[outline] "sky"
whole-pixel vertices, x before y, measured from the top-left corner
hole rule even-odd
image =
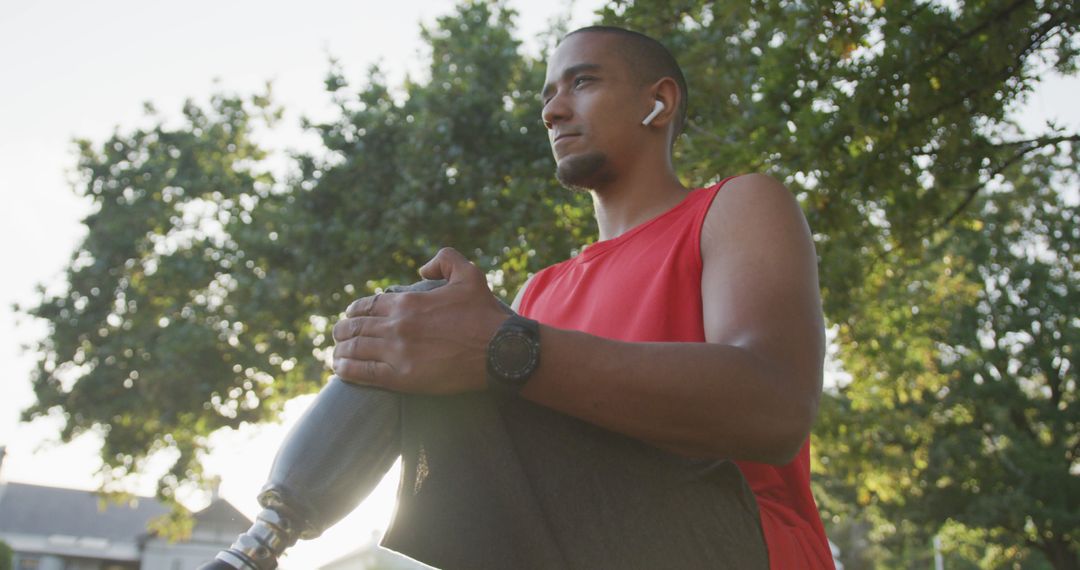
[[[371,63],[379,62],[392,84],[424,69],[419,23],[431,23],[454,8],[450,0],[409,0],[391,3],[308,1],[192,0],[182,3],[106,0],[96,2],[7,0],[0,2],[0,251],[0,445],[8,446],[0,480],[87,489],[96,488],[97,440],[88,435],[62,447],[54,442],[58,423],[49,419],[22,424],[18,413],[33,402],[29,379],[35,356],[19,349],[46,333],[41,324],[17,319],[13,303],[32,304],[39,284],[53,290],[61,286],[62,272],[84,231],[80,223],[88,208],[72,191],[73,138],[103,141],[115,130],[143,124],[143,102],[152,102],[161,113],[176,116],[186,97],[204,101],[214,92],[254,93],[273,80],[275,100],[287,110],[281,133],[272,142],[282,148],[304,148],[312,142],[299,131],[299,116],[328,117],[334,112],[322,84],[331,56],[338,59],[348,78],[360,78]],[[260,510],[255,500],[282,436],[312,400],[309,395],[288,403],[282,422],[215,434],[206,469],[222,478],[221,494],[251,518]],[[355,513],[316,541],[301,542],[285,562],[285,569],[313,568],[345,553],[385,528],[392,513],[396,471],[392,471],[380,487]],[[1051,119],[1080,130],[1080,109],[1074,103],[1080,80],[1049,75],[1016,116],[1031,133]],[[601,1],[554,2],[539,0],[511,0],[509,4],[519,11],[519,37],[529,42],[556,16],[571,14],[571,27],[588,24]],[[153,494],[155,475],[133,482],[136,493]],[[205,492],[186,497],[190,508],[206,505]]]

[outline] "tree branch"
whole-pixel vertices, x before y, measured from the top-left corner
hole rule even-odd
[[[922,235],[920,239],[928,237],[938,230],[948,225],[968,207],[980,190],[984,189],[986,184],[996,176],[1034,150],[1042,147],[1039,146],[1033,146],[1024,149],[1014,155],[989,174],[986,181],[974,185],[967,189],[964,198],[945,218],[937,227],[933,227],[927,232]]]
[[[944,49],[934,58],[917,67],[915,71],[920,71],[932,67],[950,54],[954,52],[957,47],[992,24],[1008,18],[1012,13],[1024,5],[1029,4],[1029,0],[1016,0],[1001,11],[987,19],[958,37],[948,47]]]
[[[945,111],[963,103],[978,93],[1012,76],[1015,69],[1023,65],[1023,60],[1037,47],[1054,35],[1052,31],[1057,27],[1067,22],[1068,16],[1057,18],[1052,18],[1033,31],[1031,39],[1016,55],[1014,61],[1005,66],[1000,72],[994,75],[990,81],[967,90],[960,97],[946,102],[932,110],[907,122],[908,125],[920,123]]]
[[[922,241],[951,224],[953,220],[966,210],[980,191],[984,189],[989,181],[1024,157],[1041,146],[1031,146],[1015,154],[991,172],[987,178],[963,191],[964,198],[940,223],[936,224],[918,236],[916,241]],[[879,261],[883,259],[886,254],[895,250],[880,251],[873,260],[871,267]]]
[[[998,143],[994,143],[992,146],[999,148],[1021,145],[1034,144],[1040,147],[1056,145],[1065,142],[1076,142],[1080,141],[1080,132],[1072,135],[1051,137],[1039,137],[1031,139],[1012,141],[1005,141]]]
[[[1060,359],[1059,366],[1054,367],[1050,358],[1049,366],[1052,376],[1048,374],[1049,386],[1051,393],[1051,399],[1054,409],[1057,409],[1060,404],[1063,395],[1062,390],[1065,381],[1062,372],[1064,365],[1064,359]],[[1044,335],[1044,329],[1040,329],[1039,338]]]

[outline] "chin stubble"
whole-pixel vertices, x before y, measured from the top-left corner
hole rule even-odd
[[[607,162],[607,156],[600,152],[595,151],[565,158],[558,162],[556,170],[556,179],[565,187],[572,190],[590,190],[594,189],[611,178],[605,167]]]

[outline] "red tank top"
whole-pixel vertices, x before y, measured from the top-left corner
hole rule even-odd
[[[553,327],[587,332],[594,335],[629,342],[705,342],[701,295],[702,261],[700,244],[703,221],[715,196],[727,179],[714,186],[690,192],[679,205],[615,238],[590,245],[577,256],[536,273],[522,297],[519,313]],[[831,552],[809,484],[809,439],[792,462],[783,467],[743,461],[736,462],[756,497],[772,570],[834,568]]]

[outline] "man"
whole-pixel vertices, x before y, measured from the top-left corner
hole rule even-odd
[[[595,27],[574,31],[561,42],[548,62],[542,118],[548,130],[559,180],[566,186],[592,193],[600,238],[577,257],[537,273],[520,291],[512,308],[541,324],[508,314],[488,289],[483,273],[453,249],[443,249],[419,271],[425,279],[447,279],[449,284],[431,293],[375,295],[355,301],[335,328],[335,372],[347,381],[413,394],[456,394],[495,388],[681,456],[735,460],[756,496],[771,568],[832,568],[828,544],[809,489],[808,438],[820,395],[825,343],[814,247],[806,220],[789,190],[765,175],[738,176],[713,187],[690,191],[676,178],[670,150],[685,121],[687,90],[679,67],[660,44],[642,35],[615,28]]]

